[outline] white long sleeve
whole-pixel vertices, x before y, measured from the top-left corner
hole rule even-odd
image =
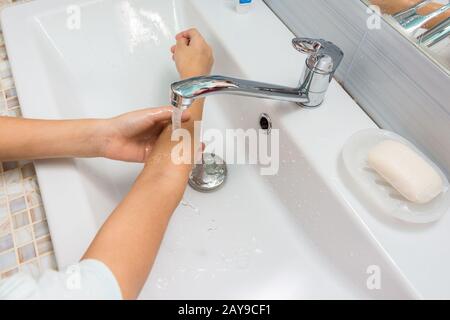
[[[64,271],[46,270],[39,279],[35,279],[28,274],[23,273],[19,273],[0,282],[0,299],[7,299],[56,300],[68,299],[79,300],[115,300],[122,299],[120,288],[117,281],[112,273],[106,265],[99,261],[95,260],[84,260],[79,263],[69,267]]]

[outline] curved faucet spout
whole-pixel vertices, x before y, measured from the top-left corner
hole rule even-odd
[[[305,91],[301,88],[293,88],[234,78],[217,75],[209,76],[196,77],[173,83],[171,86],[171,102],[174,107],[187,107],[191,105],[194,100],[203,97],[216,94],[227,94],[248,96],[260,98],[273,99],[301,103],[308,102],[308,97]]]
[[[343,53],[337,46],[330,42],[321,39],[299,38],[295,38],[292,42],[295,49],[308,55],[308,57],[305,62],[305,68],[298,87],[294,88],[241,79],[233,78],[219,75],[211,76],[196,77],[173,83],[171,86],[171,104],[175,107],[182,108],[190,106],[195,99],[215,94],[227,94],[249,96],[253,97],[294,102],[304,107],[318,107],[323,101],[330,83],[335,72],[341,62],[343,57]]]

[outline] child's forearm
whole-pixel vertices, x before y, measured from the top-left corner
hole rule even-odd
[[[424,26],[425,28],[430,29],[432,28],[446,19],[450,17],[450,10],[447,10],[447,11],[441,14],[435,18],[431,20],[426,24]],[[439,9],[443,5],[440,3],[431,3],[418,10],[419,14],[423,15],[427,15]]]
[[[395,14],[404,10],[406,10],[414,6],[420,2],[420,0],[370,0],[371,4],[379,6],[383,13],[391,14]],[[419,15],[426,15],[438,9],[443,6],[443,3],[432,2],[425,5],[418,10]],[[448,10],[437,17],[428,22],[424,27],[429,29],[433,27],[450,16],[450,11]]]
[[[171,127],[169,126],[161,134],[153,149],[150,157],[143,171],[137,179],[131,190],[126,197],[107,220],[88,249],[83,259],[96,259],[101,261],[109,267],[118,281],[125,299],[132,299],[137,296],[146,280],[154,261],[171,215],[181,200],[187,184],[189,174],[192,164],[176,164],[171,161],[171,152],[176,143],[171,141]],[[191,120],[183,124],[183,128],[188,129],[194,138],[194,121],[202,119],[203,100],[197,100],[190,109]],[[197,144],[191,139],[192,152]]]
[[[172,213],[176,208],[181,198],[185,188],[187,175],[176,176],[169,172],[162,172],[145,170],[138,178],[129,193],[104,224],[86,252],[83,259],[95,259],[104,263],[111,270],[118,282],[124,299],[135,299],[138,295],[147,278],[155,259],[165,231]]]
[[[100,146],[95,134],[96,123],[102,120],[67,120],[63,121],[22,119],[7,117],[0,117],[0,160],[6,161],[13,160],[38,159],[60,157],[92,157],[99,156],[99,152]]]

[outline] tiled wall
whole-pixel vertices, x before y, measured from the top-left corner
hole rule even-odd
[[[367,24],[369,14],[366,5],[359,0],[264,0],[288,27],[298,36],[321,37],[333,41],[343,49],[346,55],[344,60],[336,75],[338,80],[374,121],[382,127],[396,132],[410,140],[426,153],[450,176],[450,77],[402,35],[385,21],[381,21],[381,29],[368,29]]]
[[[51,240],[34,167],[32,161],[15,161],[13,162],[0,162],[0,279],[10,276],[20,271],[27,272],[34,276],[38,276],[42,271],[48,268],[56,269],[57,268]],[[3,36],[0,32],[0,116],[21,117],[20,107],[9,65],[6,51],[3,40]],[[0,0],[0,10],[11,3],[20,1]]]

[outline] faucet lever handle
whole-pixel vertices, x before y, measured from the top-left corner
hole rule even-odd
[[[302,38],[294,38],[292,41],[294,48],[299,51],[308,55],[308,60],[311,68],[321,72],[334,74],[336,70],[339,66],[343,58],[344,54],[342,50],[338,46],[331,42],[322,39]]]

